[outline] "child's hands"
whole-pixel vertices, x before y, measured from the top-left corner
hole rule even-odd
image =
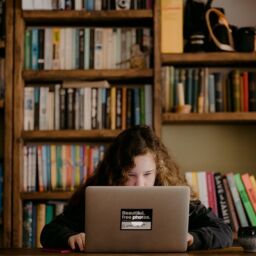
[[[74,250],[77,248],[79,248],[80,251],[84,251],[85,247],[85,233],[80,233],[69,237],[68,242],[69,246]]]
[[[189,233],[187,235],[187,244],[189,248],[192,244],[193,244],[194,240],[193,236]]]

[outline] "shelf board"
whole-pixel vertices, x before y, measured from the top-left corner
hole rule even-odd
[[[5,47],[5,41],[1,39],[0,40],[0,49],[6,48]]]
[[[23,70],[23,77],[25,81],[52,81],[73,80],[100,80],[98,79],[116,80],[121,81],[119,80],[153,78],[153,69],[121,69],[117,70],[35,70],[37,71],[31,70]]]
[[[4,100],[2,99],[0,99],[0,109],[4,108]]]
[[[22,11],[22,15],[26,23],[30,24],[37,23],[51,23],[53,24],[57,22],[68,23],[72,23],[92,21],[97,21],[95,22],[102,21],[117,21],[125,20],[123,21],[138,20],[152,20],[153,16],[153,10],[125,10],[115,11],[117,10],[109,11],[87,11],[81,10],[83,11],[68,10],[70,11],[56,10],[53,11],[49,10],[36,10],[38,11],[32,10],[34,11]]]
[[[102,129],[100,130],[65,130],[43,131],[23,131],[21,137],[26,141],[44,140],[44,141],[69,140],[78,140],[82,141],[89,140],[107,140],[115,138],[121,131],[122,130],[112,130]]]
[[[163,124],[176,123],[256,123],[256,112],[228,112],[230,113],[225,112],[222,112],[218,113],[200,113],[202,114],[194,113],[185,114],[175,113],[164,113],[162,116],[162,120]]]
[[[256,52],[245,53],[231,52],[208,52],[203,53],[192,53],[170,54],[163,54],[161,55],[161,59],[163,64],[178,65],[183,66],[190,65],[194,66],[199,65],[206,65],[211,66],[216,65],[220,66],[231,65],[240,65],[247,64],[255,65],[256,63]]]
[[[71,191],[58,191],[56,192],[22,192],[21,195],[21,199],[24,200],[68,200],[71,196],[74,193]]]

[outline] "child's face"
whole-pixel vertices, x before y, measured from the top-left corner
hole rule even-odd
[[[134,159],[135,167],[128,171],[128,180],[123,184],[126,186],[144,186],[148,187],[150,186],[154,186],[156,175],[156,165],[155,160],[152,154],[150,153],[145,153],[147,154],[136,156]]]

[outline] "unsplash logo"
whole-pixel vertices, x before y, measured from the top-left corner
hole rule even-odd
[[[153,210],[151,209],[121,209],[120,228],[122,230],[152,230],[152,214]]]

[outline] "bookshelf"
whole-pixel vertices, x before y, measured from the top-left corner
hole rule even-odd
[[[7,247],[11,247],[12,235],[12,159],[13,125],[13,61],[13,22],[14,4],[13,0],[5,1],[5,28],[6,33],[5,38],[1,39],[0,42],[1,57],[5,57],[5,69],[4,67],[5,86],[4,99],[0,100],[1,115],[3,115],[3,119],[4,121],[3,125],[4,137],[0,138],[1,142],[3,141],[4,152],[3,159],[3,164],[4,178],[3,205],[4,209],[3,214],[3,221],[2,246]]]
[[[180,166],[181,170],[186,174],[190,172],[194,174],[198,177],[203,173],[218,172],[222,173],[222,179],[223,183],[227,174],[231,172],[241,174],[241,176],[246,173],[255,174],[256,164],[254,155],[256,153],[254,145],[256,137],[256,112],[251,108],[249,112],[242,110],[236,112],[232,109],[224,108],[227,112],[219,112],[209,113],[209,111],[201,111],[204,113],[174,113],[174,107],[166,107],[174,103],[165,98],[169,91],[164,88],[163,99],[163,109],[173,110],[173,112],[163,110],[162,115],[162,138],[169,150]],[[182,80],[182,75],[190,69],[194,71],[207,67],[210,75],[210,73],[223,71],[226,75],[231,70],[241,70],[241,72],[255,72],[256,51],[247,53],[243,52],[210,52],[161,54],[161,67],[174,66],[173,70],[169,69],[170,73],[174,78],[169,80],[172,88],[177,80]],[[234,24],[238,27],[244,27],[255,23],[255,16],[249,10],[255,8],[255,2],[251,1],[246,1],[233,7],[233,1],[213,1],[213,5],[219,7],[223,7],[230,23]],[[235,239],[237,230],[233,225],[234,217],[230,217]],[[247,15],[238,15],[243,8],[247,9]],[[183,84],[186,90],[188,84],[186,80]],[[176,93],[174,89],[169,95]],[[177,68],[178,75],[175,74]],[[247,17],[251,15],[251,19]]]
[[[44,202],[50,200],[66,200],[71,197],[72,192],[68,191],[62,191],[24,192],[22,188],[23,160],[23,145],[31,145],[53,143],[108,143],[122,131],[118,129],[64,130],[37,130],[25,131],[23,128],[24,108],[24,89],[28,84],[32,84],[57,83],[64,81],[87,81],[108,80],[111,84],[122,83],[131,86],[138,84],[152,84],[152,99],[153,103],[152,114],[152,124],[155,131],[160,137],[161,127],[161,106],[157,102],[161,100],[160,93],[160,54],[158,38],[159,38],[159,6],[157,2],[152,9],[143,10],[109,11],[78,11],[70,10],[60,11],[56,10],[52,11],[37,11],[39,10],[21,11],[21,0],[15,0],[15,25],[14,82],[15,86],[14,95],[14,147],[13,174],[15,178],[13,182],[13,247],[22,247],[23,203],[27,201],[40,202]],[[83,26],[96,27],[144,27],[149,28],[152,32],[152,63],[150,67],[139,69],[126,68],[118,69],[73,69],[63,70],[59,69],[55,70],[32,70],[23,68],[24,50],[24,35],[27,27],[41,27],[39,26],[48,27],[69,27]]]

